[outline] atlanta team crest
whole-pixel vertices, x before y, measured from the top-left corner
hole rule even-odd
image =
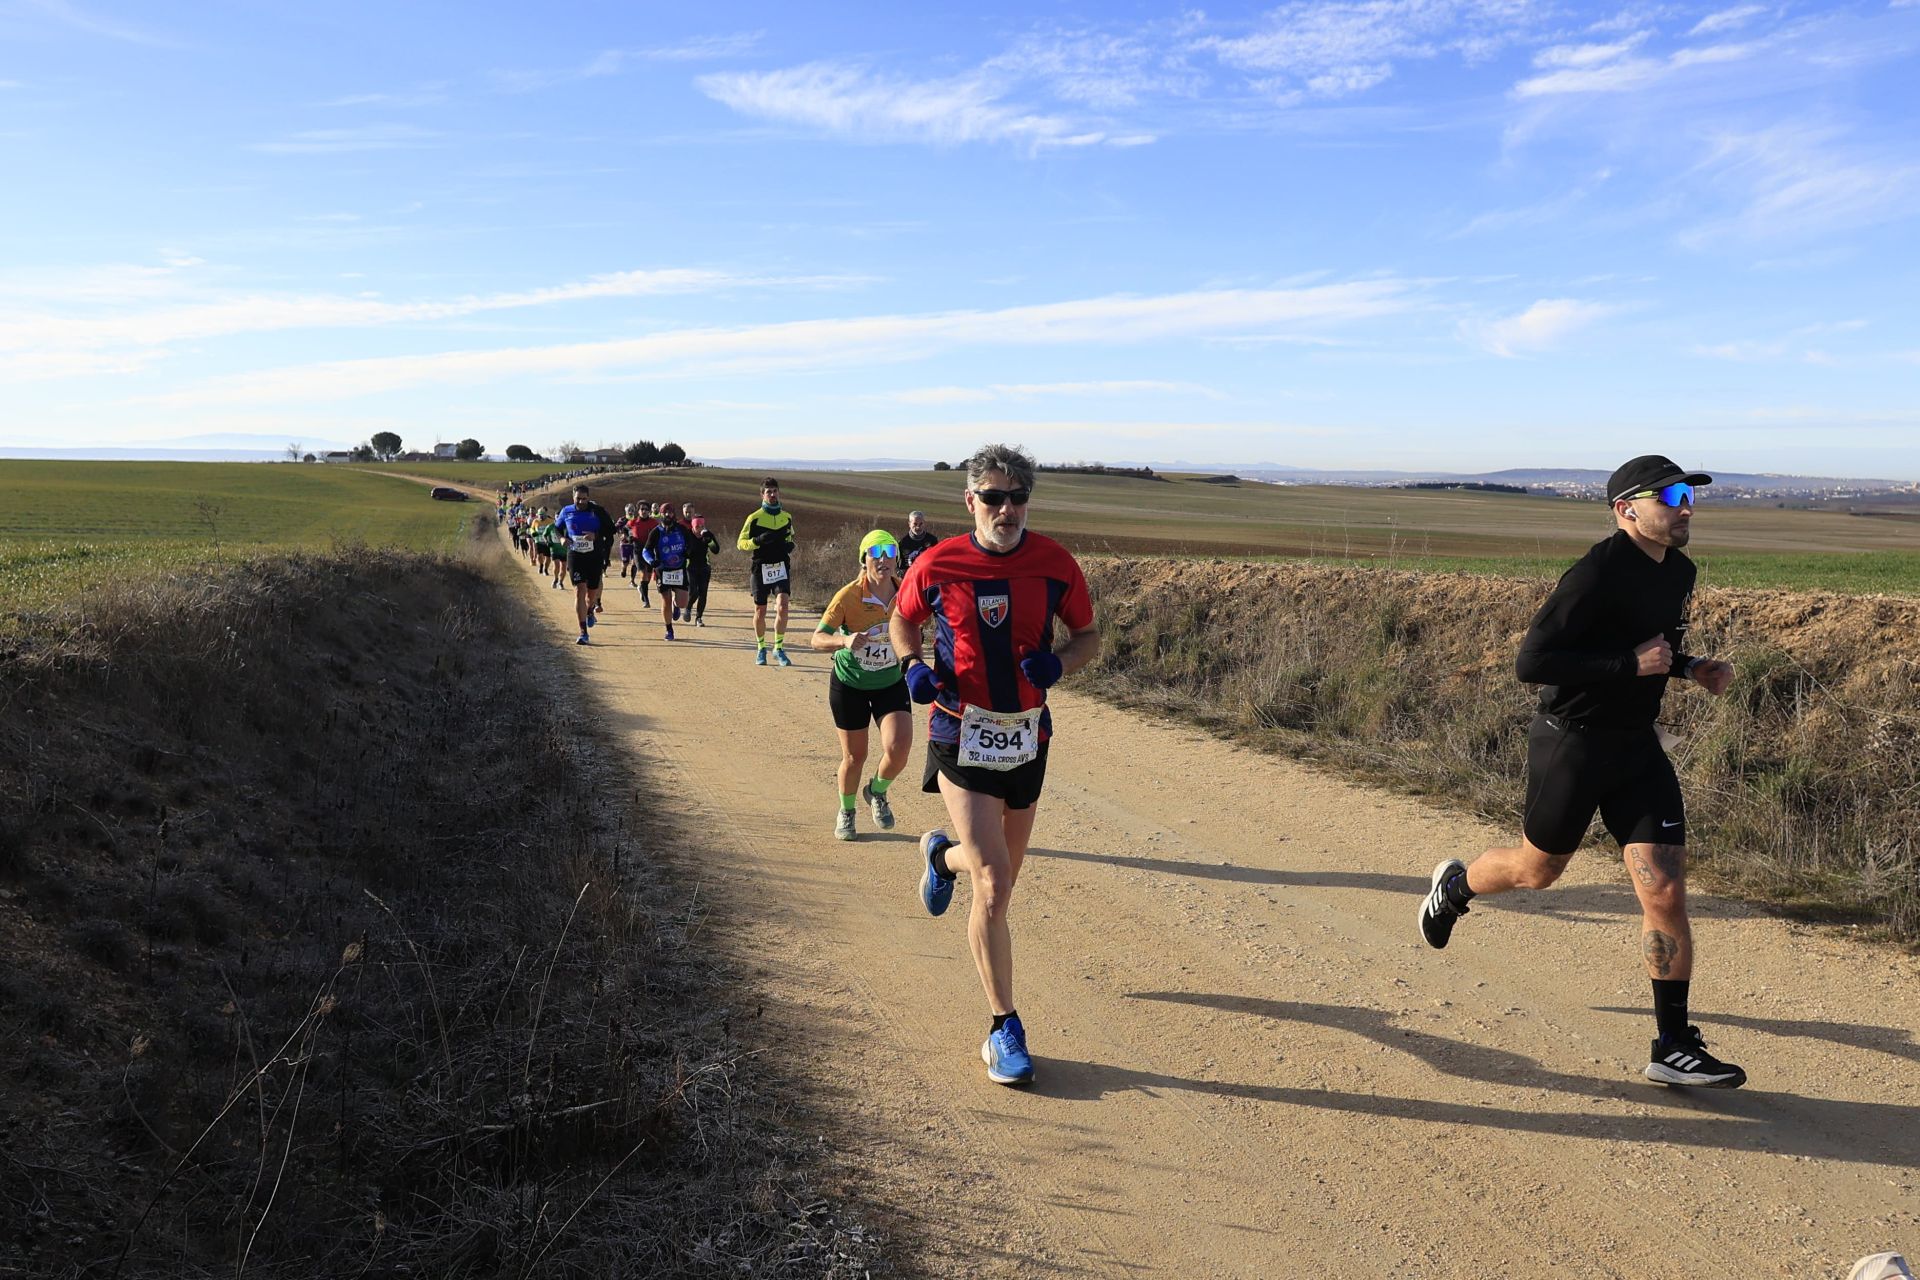
[[[1009,610],[1009,594],[995,594],[979,596],[977,602],[978,612],[984,623],[990,627],[996,627],[1006,620]]]

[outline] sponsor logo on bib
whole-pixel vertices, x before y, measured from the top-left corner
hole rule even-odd
[[[1009,612],[1009,595],[1004,594],[978,596],[977,605],[979,616],[988,627],[997,627],[1005,621]]]

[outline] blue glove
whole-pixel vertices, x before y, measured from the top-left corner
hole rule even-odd
[[[1062,678],[1064,668],[1061,661],[1054,653],[1042,651],[1033,653],[1020,662],[1020,669],[1030,683],[1040,690],[1050,688]]]
[[[933,702],[940,685],[936,674],[930,665],[922,662],[916,662],[908,666],[905,677],[911,699],[914,703],[925,704]]]

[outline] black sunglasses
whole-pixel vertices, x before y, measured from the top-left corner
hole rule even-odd
[[[970,490],[977,500],[991,507],[1000,507],[1005,505],[1024,506],[1029,502],[1032,490],[1024,488],[1008,490],[990,488]]]

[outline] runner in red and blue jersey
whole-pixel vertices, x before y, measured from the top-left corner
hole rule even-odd
[[[965,504],[975,521],[972,534],[940,542],[916,559],[897,596],[890,634],[914,702],[932,703],[924,790],[942,794],[955,835],[933,830],[922,836],[921,900],[932,916],[946,911],[958,873],[968,872],[973,890],[969,922],[971,949],[994,1019],[982,1052],[990,1079],[1003,1084],[1030,1084],[1034,1070],[1013,1000],[1013,961],[1007,910],[1031,837],[1053,728],[1045,690],[1098,656],[1100,643],[1086,581],[1075,559],[1061,544],[1025,529],[1035,470],[1032,458],[1008,445],[982,447],[968,462]],[[924,655],[923,626],[935,623],[932,663]],[[1056,620],[1070,633],[1064,645],[1054,648]]]

